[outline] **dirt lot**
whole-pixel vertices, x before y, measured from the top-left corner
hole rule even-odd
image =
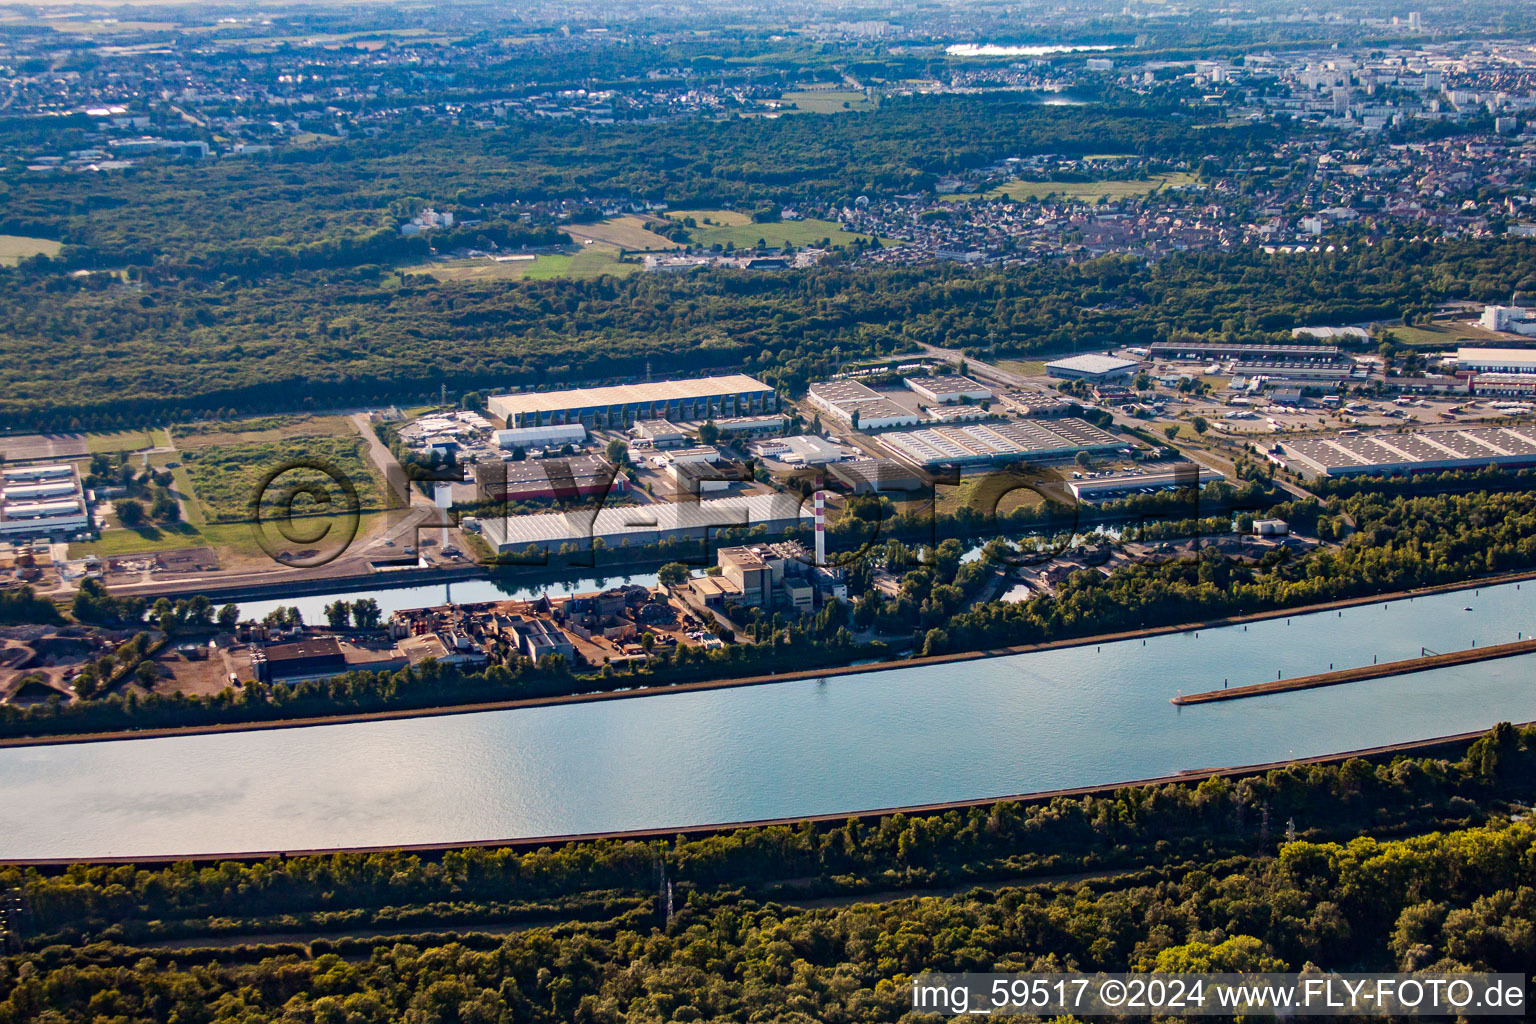
[[[161,678],[155,687],[155,691],[164,693],[177,692],[200,695],[218,694],[229,685],[224,660],[217,652],[208,652],[204,646],[199,657],[191,657],[178,651],[175,646],[168,646],[155,660],[161,672]]]
[[[71,691],[65,679],[74,675],[82,665],[106,652],[104,644],[88,630],[80,627],[16,626],[0,628],[0,699],[26,703],[49,698],[48,687],[66,697]],[[17,693],[24,687],[23,680],[41,676],[41,684],[25,685],[25,692]]]

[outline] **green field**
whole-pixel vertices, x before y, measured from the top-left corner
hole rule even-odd
[[[284,440],[290,438],[323,436],[338,437],[357,436],[352,423],[347,417],[339,415],[317,416],[303,415],[280,415],[226,422],[204,422],[175,427],[176,445],[182,449],[203,448],[222,444],[253,443]]]
[[[983,197],[990,199],[1005,198],[1021,201],[1053,194],[1058,197],[1093,202],[1106,197],[1113,200],[1150,194],[1160,189],[1183,185],[1195,184],[1198,180],[1196,175],[1185,172],[1172,172],[1153,176],[1145,180],[1131,179],[1084,182],[1040,182],[1016,180],[986,192]],[[958,201],[975,198],[974,194],[952,194],[940,198]]]
[[[270,470],[298,460],[317,459],[334,465],[354,483],[361,508],[356,534],[363,535],[384,513],[383,490],[367,458],[367,441],[354,432],[345,417],[277,416],[225,424],[208,424],[192,428],[190,441],[213,439],[221,442],[154,454],[149,461],[155,467],[173,466],[174,492],[184,499],[186,521],[173,524],[147,524],[131,530],[112,522],[97,541],[70,546],[71,558],[92,554],[103,557],[207,545],[230,557],[265,558],[265,551],[252,531],[249,503],[261,480]],[[267,490],[262,512],[278,523],[286,520],[285,496],[295,484],[311,481],[322,484],[334,508],[344,508],[347,500],[343,490],[313,470],[295,469],[274,479],[275,487]],[[320,535],[331,516],[316,513],[320,507],[309,494],[297,494],[293,501],[293,515],[306,517],[303,524],[292,529],[305,535]],[[344,429],[345,436],[301,436],[293,430]]]
[[[1437,323],[1432,325],[1400,326],[1393,326],[1387,329],[1402,342],[1410,346],[1438,349],[1455,347],[1464,343],[1482,344],[1491,341],[1507,340],[1498,334],[1463,322],[1453,323]]]
[[[13,235],[0,235],[0,265],[15,266],[21,259],[41,254],[51,256],[55,255],[62,249],[62,243],[52,240]]]
[[[634,215],[625,215],[590,224],[564,224],[561,229],[579,244],[606,245],[627,250],[656,251],[678,248],[678,244],[649,230],[647,219]]]
[[[209,545],[209,541],[201,531],[186,522],[166,525],[146,525],[133,529],[121,527],[103,530],[98,541],[70,544],[69,557],[76,558],[92,555],[105,558],[114,556]]]
[[[167,441],[164,429],[157,428],[152,431],[148,430],[132,430],[104,433],[89,433],[85,435],[88,452],[92,454],[105,453],[109,454],[124,451],[130,452],[165,445]]]
[[[372,511],[384,508],[382,487],[367,459],[367,441],[355,435],[351,437],[310,437],[273,441],[213,445],[180,453],[184,472],[207,524],[247,522],[251,517],[251,503],[260,493],[262,515],[286,519],[286,504],[292,494],[292,516],[314,515],[345,507],[349,501],[342,487],[314,469],[293,468],[282,473],[263,486],[264,479],[273,471],[308,460],[317,460],[333,466],[355,486],[361,511]],[[318,485],[329,499],[328,505],[299,489],[310,482]]]
[[[637,272],[641,269],[639,264],[620,262],[617,251],[607,246],[591,245],[571,254],[540,255],[522,276],[532,280],[567,278],[582,280],[596,278],[605,275],[626,276]]]
[[[863,110],[874,110],[876,105],[871,103],[864,92],[851,90],[839,91],[791,91],[782,94],[782,102],[786,105],[793,104],[795,109],[791,112],[818,114],[848,113]]]
[[[638,263],[620,262],[617,248],[601,243],[593,244],[568,253],[539,254],[533,261],[499,262],[484,258],[442,261],[402,268],[403,273],[428,275],[443,283],[462,281],[492,281],[541,280],[561,278],[582,280],[598,278],[604,275],[627,276],[641,269]]]
[[[992,364],[1003,370],[1026,376],[1045,376],[1045,360],[1029,360],[1003,359],[1001,360],[991,360]]]
[[[92,555],[105,558],[115,556],[202,546],[214,547],[223,559],[238,557],[267,559],[266,553],[255,537],[250,522],[204,524],[200,527],[187,523],[142,526],[136,529],[118,528],[105,530],[98,541],[70,544],[69,558],[77,558]],[[362,537],[388,512],[366,512],[359,517],[357,536]],[[324,525],[324,517],[314,517],[305,521],[305,533],[318,532]],[[189,502],[189,509],[196,506],[197,502]]]
[[[697,226],[689,229],[689,235],[695,243],[708,247],[718,244],[738,248],[753,248],[762,239],[770,248],[788,244],[800,248],[820,245],[823,239],[829,239],[832,246],[847,245],[864,236],[844,231],[834,222],[810,218],[794,221],[753,223],[749,214],[728,210],[683,210],[668,212],[667,217],[680,221],[692,216]]]
[[[620,261],[620,252],[660,251],[678,248],[678,244],[649,230],[645,217],[625,215],[589,224],[567,225],[563,228],[576,242],[564,252],[538,253],[534,259],[502,262],[486,257],[435,261],[403,268],[402,273],[425,274],[442,283],[465,281],[469,282],[564,279],[588,280],[606,275],[627,276],[641,269],[638,263]]]

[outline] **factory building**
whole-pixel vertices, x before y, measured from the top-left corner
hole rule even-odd
[[[753,607],[772,607],[774,585],[783,578],[784,562],[782,558],[764,558],[764,549],[741,546],[720,549],[717,553],[717,563],[721,568],[721,577],[733,584],[741,603]]]
[[[495,444],[503,449],[560,447],[566,444],[584,444],[587,438],[587,431],[580,423],[515,428],[495,431],[493,435]]]
[[[1475,395],[1484,396],[1518,396],[1525,397],[1536,396],[1536,373],[1480,373],[1470,378],[1470,392]]]
[[[473,470],[479,501],[566,500],[603,495],[627,493],[628,480],[614,465],[595,455],[567,458],[527,460],[517,462],[491,461],[476,464]]]
[[[1187,462],[1167,470],[1136,474],[1129,474],[1070,482],[1068,486],[1075,497],[1084,502],[1110,501],[1140,493],[1194,487],[1225,479],[1224,474]]]
[[[1347,360],[1332,362],[1293,360],[1279,360],[1268,362],[1235,363],[1232,369],[1233,376],[1312,385],[1337,385],[1358,377],[1361,381],[1368,377],[1368,371],[1361,367],[1358,371],[1353,363]]]
[[[1063,415],[1070,411],[1075,405],[1049,392],[1041,391],[1006,391],[1000,396],[1003,403],[1020,415],[1034,417],[1051,417]]]
[[[667,465],[665,472],[676,493],[698,495],[715,493],[728,490],[731,485],[745,480],[742,468],[733,463],[718,467],[711,461],[696,461],[672,462]]]
[[[632,432],[640,440],[648,443],[653,449],[662,449],[682,447],[687,442],[687,437],[681,429],[667,420],[643,420],[635,424]]]
[[[722,608],[728,603],[772,610],[779,605],[795,612],[812,612],[815,608],[816,581],[826,579],[811,563],[811,553],[797,542],[776,543],[722,548],[717,552],[718,576],[704,576],[690,580],[688,588],[700,604],[708,608]]]
[[[1485,308],[1479,320],[1480,325],[1491,331],[1513,333],[1529,336],[1536,335],[1536,320],[1530,316],[1530,311],[1522,307],[1490,305]]]
[[[481,534],[501,554],[519,553],[531,548],[554,550],[567,543],[584,544],[599,540],[611,548],[644,546],[672,540],[705,540],[715,538],[721,531],[760,528],[768,534],[778,534],[802,524],[809,526],[813,516],[796,495],[778,493],[603,509],[579,508],[566,513],[519,516],[487,517],[481,521]]]
[[[1231,359],[1246,362],[1264,362],[1276,360],[1308,359],[1331,362],[1341,358],[1341,350],[1336,346],[1308,344],[1274,345],[1187,340],[1174,342],[1155,343],[1149,347],[1149,355],[1154,358],[1184,361],[1217,360]]]
[[[257,679],[264,682],[291,682],[335,676],[347,672],[347,663],[337,640],[331,637],[305,639],[290,643],[274,644],[252,650],[250,657],[253,671]]]
[[[1536,373],[1536,349],[1524,348],[1520,349],[1510,348],[1460,347],[1457,356],[1457,369],[1462,372],[1507,374],[1511,373],[1526,374]]]
[[[750,443],[749,450],[757,457],[774,461],[789,466],[817,466],[838,462],[850,456],[850,450],[823,437],[816,435],[793,435],[788,437],[770,438]]]
[[[1077,379],[1099,382],[1128,379],[1133,376],[1140,364],[1135,361],[1101,354],[1086,354],[1051,361],[1044,364],[1049,377],[1061,379]]]
[[[537,663],[542,658],[549,655],[560,655],[572,664],[577,662],[575,646],[561,630],[545,619],[532,616],[512,615],[505,619],[506,630],[520,653]]]
[[[1379,475],[1482,468],[1490,465],[1507,466],[1536,465],[1536,426],[1516,426],[1368,434],[1346,433],[1281,441],[1270,455],[1309,475],[1332,477],[1355,475]]]
[[[839,421],[860,430],[876,430],[920,424],[923,418],[919,413],[905,408],[863,384],[852,380],[838,380],[812,384],[808,390],[808,396],[813,404]]]
[[[959,375],[936,375],[904,378],[906,386],[921,397],[931,402],[946,404],[968,401],[989,401],[994,397],[991,389],[967,377]]]
[[[89,528],[90,522],[79,477],[71,464],[9,467],[0,472],[0,538],[58,536]]]
[[[751,436],[782,432],[788,422],[786,417],[781,414],[730,417],[714,421],[722,436]]]
[[[918,491],[925,487],[927,482],[921,474],[899,461],[891,459],[861,458],[833,464],[828,467],[828,474],[845,486],[855,495],[882,493]]]
[[[509,428],[579,423],[589,428],[625,427],[639,420],[656,419],[679,420],[704,420],[720,417],[736,417],[776,410],[774,389],[750,376],[736,375],[542,392],[526,392],[491,396],[487,407],[496,416],[504,419]]]
[[[1056,460],[1075,457],[1080,451],[1098,455],[1127,447],[1127,441],[1080,419],[1063,418],[1045,423],[1033,421],[946,426],[882,435],[879,442],[895,454],[919,466],[992,464],[1028,460]]]

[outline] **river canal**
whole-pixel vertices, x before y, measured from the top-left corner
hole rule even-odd
[[[627,700],[421,719],[0,750],[0,858],[199,853],[476,840],[724,822],[1006,795],[1329,753],[1484,728],[1501,720],[1536,721],[1536,655],[1179,710],[1167,702],[1174,694],[1346,667],[1507,641],[1536,632],[1536,582],[1458,592],[1207,630],[968,662],[890,669],[852,676]]]

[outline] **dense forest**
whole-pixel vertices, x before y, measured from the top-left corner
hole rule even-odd
[[[0,424],[47,429],[102,428],[249,412],[387,401],[450,389],[569,385],[643,376],[648,361],[657,374],[740,368],[796,390],[850,356],[909,351],[923,342],[1002,355],[1148,343],[1186,334],[1261,337],[1297,325],[1390,318],[1439,300],[1492,299],[1536,286],[1536,254],[1519,239],[1430,244],[1393,241],[1331,253],[1274,257],[1257,252],[1176,255],[1151,265],[1122,257],[1003,270],[970,270],[947,264],[923,269],[855,270],[844,266],[778,274],[638,275],[623,279],[444,284],[369,268],[299,271],[251,282],[198,280],[145,268],[124,281],[100,274],[77,278],[17,270],[0,290],[0,370],[13,384],[0,399]]]
[[[1536,759],[1536,735],[1503,725],[1452,756],[1292,767],[1249,778],[1135,789],[1028,806],[1002,802],[939,815],[748,829],[670,842],[593,842],[530,850],[465,850],[433,856],[380,853],[167,866],[81,865],[60,870],[0,869],[0,884],[23,892],[23,949],[0,962],[0,1022],[250,1022],[475,1024],[518,1021],[894,1021],[908,1014],[907,976],[930,970],[1298,970],[1308,963],[1335,970],[1521,970],[1536,954],[1536,827],[1503,817],[1506,800],[1524,794]],[[317,928],[345,935],[381,926],[381,938],[314,939]],[[671,917],[657,894],[663,865],[676,893]],[[829,891],[866,894],[817,907],[810,898]],[[1063,882],[1051,875],[1098,867],[1092,877]],[[512,935],[494,934],[496,920],[524,922]],[[241,946],[241,935],[290,937]],[[959,883],[959,894],[923,890]]]
[[[236,249],[268,251],[280,271],[282,252],[324,242],[347,249],[380,228],[394,232],[402,202],[413,199],[474,210],[506,202],[609,197],[622,201],[664,200],[679,208],[805,199],[852,201],[858,194],[889,195],[930,187],[938,176],[1033,154],[1138,153],[1198,162],[1205,154],[1248,151],[1274,129],[1209,125],[1196,134],[1191,113],[1172,108],[1046,106],[1024,97],[997,95],[894,98],[877,111],[827,118],[696,120],[660,125],[602,125],[549,121],[517,121],[491,134],[437,124],[288,151],[277,157],[247,157],[206,164],[170,164],[109,176],[23,177],[0,186],[0,229],[64,240],[69,265],[220,269],[219,253]]]

